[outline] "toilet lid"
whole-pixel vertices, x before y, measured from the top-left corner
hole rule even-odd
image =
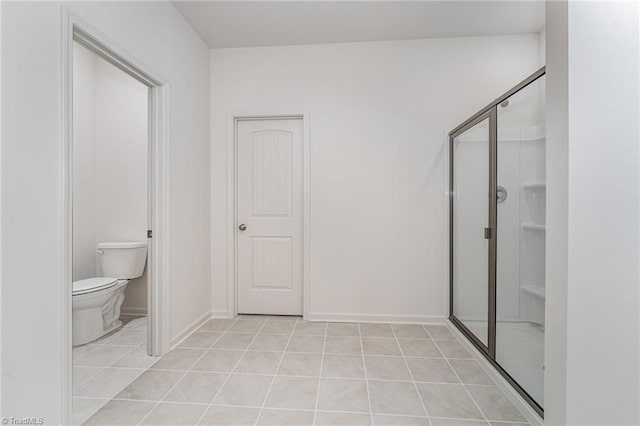
[[[73,295],[76,295],[88,293],[108,288],[116,284],[118,280],[116,278],[102,277],[98,277],[94,278],[90,278],[77,281],[73,281]]]

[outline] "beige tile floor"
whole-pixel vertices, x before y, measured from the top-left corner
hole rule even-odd
[[[527,424],[525,419],[444,325],[413,325],[310,323],[297,318],[280,317],[243,316],[233,320],[211,320],[171,352],[156,361],[145,356],[137,339],[139,324],[127,327],[104,343],[97,342],[91,350],[79,350],[74,365],[74,379],[78,378],[74,392],[74,411],[77,423],[94,424],[283,425],[346,425],[392,425],[401,424],[424,425],[488,425]]]
[[[89,344],[73,348],[73,424],[81,424],[154,363],[157,359],[146,355],[147,327],[147,321],[145,317],[138,318],[122,318],[126,322],[122,328],[96,341]]]

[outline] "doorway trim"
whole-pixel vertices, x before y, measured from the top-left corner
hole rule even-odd
[[[237,269],[238,265],[237,252],[237,162],[238,158],[237,149],[237,127],[239,121],[301,119],[303,126],[303,196],[302,263],[303,318],[307,319],[309,313],[310,299],[310,265],[311,247],[310,240],[311,236],[310,229],[310,167],[309,110],[305,108],[304,112],[285,113],[240,113],[227,115],[227,245],[227,297],[226,312],[223,316],[232,318],[238,315],[237,304],[238,300]]]
[[[60,349],[61,369],[61,412],[62,424],[70,423],[72,416],[72,248],[73,164],[73,52],[74,42],[80,43],[129,75],[149,87],[148,114],[148,224],[154,236],[149,239],[147,273],[147,304],[149,324],[147,338],[149,355],[162,356],[168,349],[170,340],[169,331],[170,300],[168,296],[170,273],[170,135],[169,97],[170,89],[168,81],[149,69],[115,42],[68,9],[62,7],[61,63],[61,147],[59,191],[60,247],[61,317],[62,336]]]

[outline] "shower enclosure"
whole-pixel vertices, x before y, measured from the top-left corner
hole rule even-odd
[[[543,415],[544,371],[545,234],[545,92],[544,67],[532,75],[450,132],[450,320],[468,338],[531,405],[539,414]]]

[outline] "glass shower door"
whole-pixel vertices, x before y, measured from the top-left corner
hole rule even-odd
[[[497,211],[497,247],[495,360],[523,389],[539,406],[543,406],[544,382],[545,251],[545,204],[546,199],[545,152],[544,76],[502,101],[497,107],[497,183],[504,196],[498,198]]]
[[[451,158],[455,159],[452,166],[451,209],[451,221],[453,242],[451,246],[451,267],[452,283],[451,292],[452,312],[455,319],[467,328],[488,351],[489,341],[489,323],[488,294],[490,248],[485,229],[489,227],[489,214],[490,198],[489,194],[490,174],[490,115],[486,114],[474,122],[452,135]]]
[[[545,212],[546,190],[545,167],[545,71],[544,66],[457,127],[449,133],[450,177],[450,320],[493,365],[538,414],[543,415],[544,376],[545,256]]]

